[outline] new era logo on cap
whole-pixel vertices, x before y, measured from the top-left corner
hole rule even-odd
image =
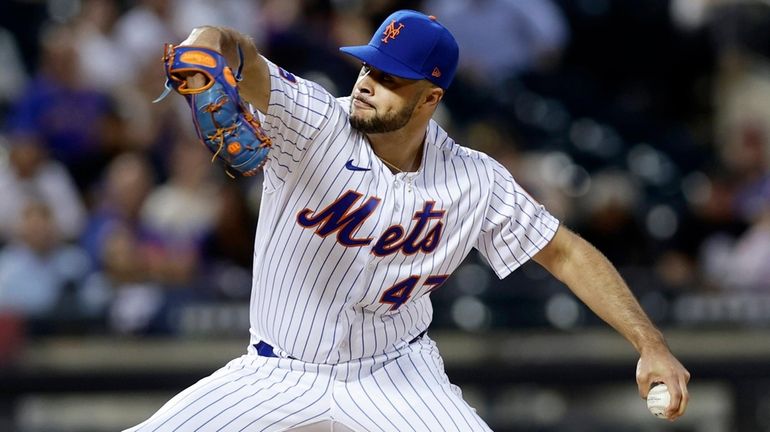
[[[353,56],[379,70],[398,77],[410,79],[425,79],[445,89],[450,85],[457,68],[459,49],[455,40],[451,33],[437,21],[435,17],[411,10],[400,10],[390,15],[380,26],[367,45],[340,48],[341,51]]]

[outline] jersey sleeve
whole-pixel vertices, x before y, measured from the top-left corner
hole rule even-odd
[[[263,113],[263,127],[272,141],[272,146],[265,169],[271,171],[277,178],[281,179],[293,173],[315,139],[328,124],[331,118],[339,116],[335,111],[340,109],[335,98],[319,85],[288,72],[266,59],[269,71],[271,90],[267,114]]]
[[[493,168],[491,190],[485,217],[481,227],[481,232],[475,246],[486,259],[501,280],[530,259],[552,239],[559,225],[559,221],[548,212],[545,207],[532,198],[521,186],[517,184],[510,173],[502,166],[495,162]]]

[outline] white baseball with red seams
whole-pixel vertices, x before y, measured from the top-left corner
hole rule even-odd
[[[647,406],[651,413],[657,417],[667,419],[666,411],[671,401],[671,397],[666,384],[656,384],[649,392],[647,399]]]

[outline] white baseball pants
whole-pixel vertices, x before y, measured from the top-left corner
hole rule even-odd
[[[425,336],[396,353],[334,365],[312,364],[292,359],[264,357],[251,353],[236,359],[174,397],[149,419],[126,431],[131,432],[213,431],[354,431],[358,432],[371,431],[385,432],[398,431],[490,431],[489,427],[462,398],[459,388],[450,383],[444,371],[443,362],[433,341]]]

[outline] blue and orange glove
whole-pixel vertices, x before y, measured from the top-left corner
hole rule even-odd
[[[211,49],[192,46],[176,46],[165,44],[163,60],[167,77],[166,90],[156,101],[161,100],[172,89],[185,97],[192,110],[192,116],[197,134],[206,147],[214,154],[212,161],[218,157],[224,162],[229,174],[231,169],[245,176],[251,176],[257,173],[266,160],[272,142],[262,128],[259,121],[244,104],[238,92],[237,84],[240,79],[240,67],[235,75],[221,54]],[[185,77],[195,73],[202,73],[206,78],[206,84],[198,88],[189,88]]]

